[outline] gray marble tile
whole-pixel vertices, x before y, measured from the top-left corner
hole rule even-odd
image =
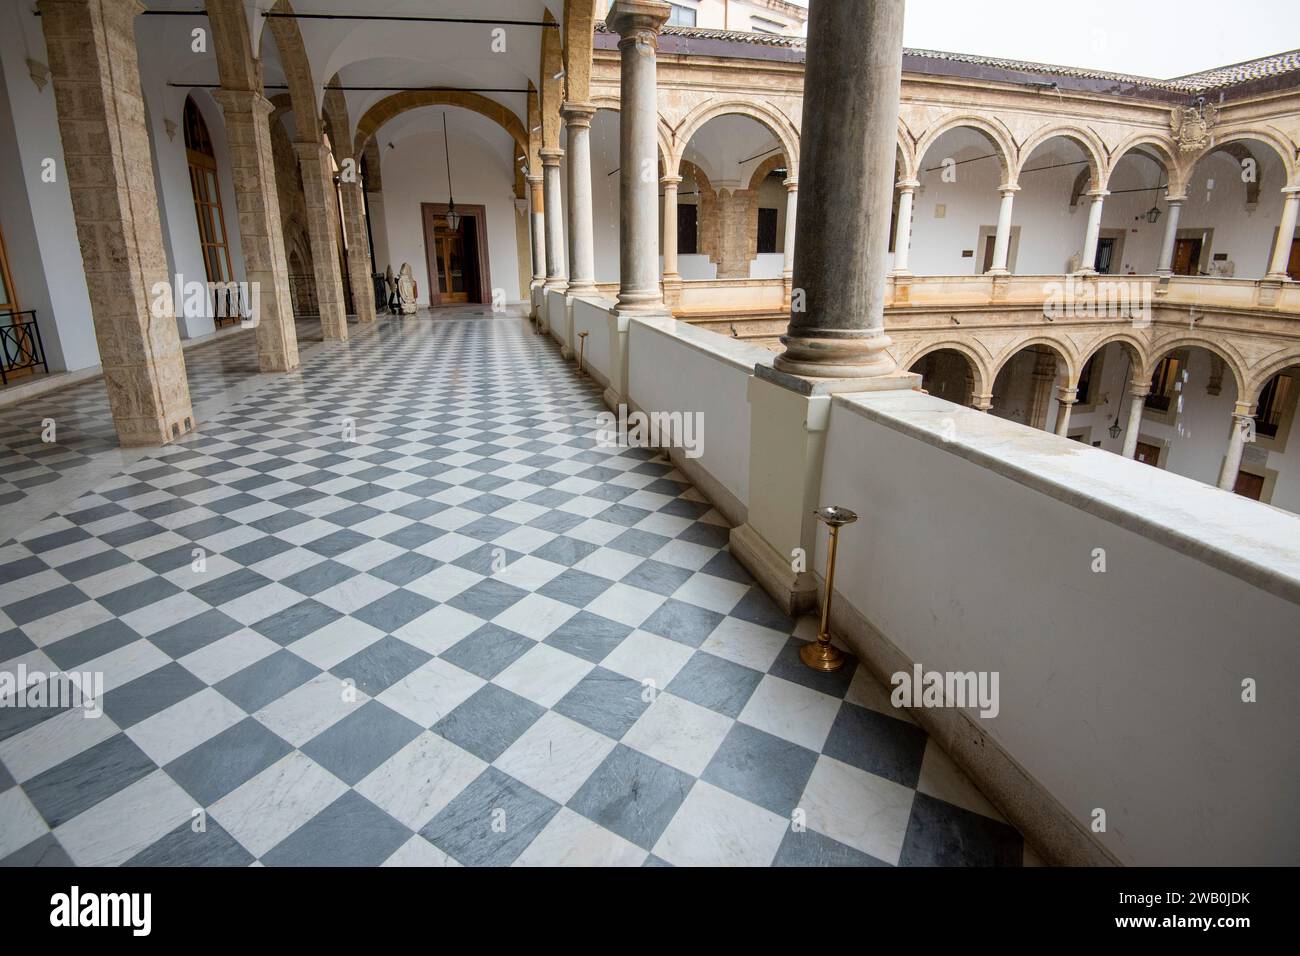
[[[685,799],[695,781],[693,777],[619,744],[568,803],[568,807],[630,841],[648,850],[652,848]]]
[[[559,810],[560,805],[497,769],[489,767],[433,818],[420,832],[424,838],[462,864],[468,866],[504,866],[516,859]]]

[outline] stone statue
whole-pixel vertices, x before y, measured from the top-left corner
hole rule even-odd
[[[415,283],[409,263],[403,263],[397,280],[398,292],[400,303],[400,312],[404,315],[410,315],[415,313],[417,309],[416,302],[416,290]]]

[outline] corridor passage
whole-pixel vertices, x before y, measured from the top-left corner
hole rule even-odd
[[[727,551],[727,525],[680,473],[654,451],[600,446],[595,435],[601,395],[519,316],[448,310],[354,329],[351,340],[305,348],[301,370],[257,377],[246,393],[203,408],[197,432],[175,445],[146,452],[0,547],[0,671],[103,675],[102,716],[76,706],[0,707],[0,860],[8,864],[428,865],[627,864],[1012,864],[1029,856],[1020,838],[916,725],[889,708],[887,692],[853,662],[833,676],[806,670],[796,651],[816,625],[784,617]],[[3,415],[9,423],[38,422],[55,396]]]

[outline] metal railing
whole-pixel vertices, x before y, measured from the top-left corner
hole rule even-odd
[[[34,310],[0,312],[0,385],[8,385],[11,374],[32,371],[39,367],[49,374],[48,365]],[[22,319],[23,315],[31,318]]]

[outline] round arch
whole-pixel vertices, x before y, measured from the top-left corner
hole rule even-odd
[[[981,356],[970,344],[957,340],[944,340],[936,342],[926,342],[899,362],[900,367],[909,368],[933,353],[946,350],[961,354],[966,360],[970,368],[973,384],[973,396],[989,394],[995,376],[991,375],[986,356]]]
[[[730,114],[747,116],[765,126],[775,136],[787,159],[790,178],[798,178],[798,148],[799,134],[787,116],[769,104],[762,101],[725,100],[721,101],[709,100],[692,109],[682,121],[674,138],[678,148],[669,153],[670,159],[669,175],[679,175],[679,166],[686,149],[694,135],[711,120],[717,117]]]
[[[996,356],[991,365],[991,382],[995,383],[1009,361],[1020,352],[1036,346],[1047,347],[1064,366],[1067,386],[1077,387],[1081,364],[1071,348],[1062,341],[1044,336],[1036,336],[1031,338],[1015,342]]]
[[[1235,142],[1258,142],[1268,145],[1280,161],[1283,169],[1284,186],[1292,186],[1300,184],[1295,157],[1295,147],[1285,135],[1275,130],[1263,128],[1239,128],[1234,130],[1217,132],[1213,142],[1193,155],[1185,162],[1182,172],[1182,182],[1189,182],[1193,171],[1198,163],[1207,156]]]
[[[992,122],[978,115],[962,113],[946,117],[936,126],[925,132],[917,143],[914,152],[914,171],[919,173],[928,151],[942,135],[956,128],[969,128],[983,135],[993,149],[1002,167],[1003,183],[1015,183],[1012,178],[1014,149],[1010,132],[999,123]]]
[[[1257,403],[1263,389],[1273,377],[1292,367],[1300,366],[1300,347],[1289,352],[1283,352],[1280,357],[1271,360],[1266,364],[1253,371],[1247,386],[1247,391],[1239,394],[1249,395],[1251,402]]]
[[[1139,338],[1128,333],[1121,332],[1106,335],[1079,350],[1079,368],[1081,374],[1088,361],[1100,354],[1110,344],[1121,344],[1132,360],[1132,369],[1134,374],[1139,374],[1154,363],[1150,361],[1148,344]]]
[[[1104,147],[1094,134],[1077,126],[1066,124],[1058,124],[1045,126],[1034,132],[1020,147],[1012,181],[1018,183],[1026,164],[1037,149],[1049,140],[1056,138],[1066,139],[1076,144],[1084,153],[1088,161],[1093,185],[1099,189],[1104,180]]]
[[[912,180],[917,178],[917,156],[914,150],[916,140],[900,116],[897,132],[896,159],[899,180]]]
[[[1247,393],[1248,376],[1246,372],[1247,363],[1241,355],[1227,347],[1226,343],[1213,341],[1203,336],[1186,335],[1173,338],[1154,344],[1148,354],[1148,363],[1144,371],[1144,380],[1150,380],[1159,364],[1166,356],[1180,349],[1195,347],[1203,349],[1216,355],[1223,360],[1227,369],[1231,372],[1239,399]]]
[[[1104,180],[1100,188],[1106,189],[1119,163],[1127,154],[1139,149],[1146,149],[1153,153],[1165,172],[1167,180],[1166,190],[1168,195],[1175,198],[1183,197],[1187,183],[1181,178],[1182,170],[1177,158],[1178,152],[1177,147],[1170,138],[1148,133],[1135,133],[1126,138],[1112,151],[1111,158],[1104,171]]]
[[[480,94],[455,90],[449,91],[406,91],[393,94],[372,105],[358,121],[354,142],[354,155],[362,155],[368,142],[383,125],[406,112],[428,106],[457,106],[479,114],[499,125],[510,135],[521,152],[528,154],[528,135],[518,117],[509,108]]]
[[[750,179],[749,190],[757,190],[766,178],[775,170],[783,167],[787,168],[787,178],[789,178],[788,161],[783,153],[766,158],[755,170]]]

